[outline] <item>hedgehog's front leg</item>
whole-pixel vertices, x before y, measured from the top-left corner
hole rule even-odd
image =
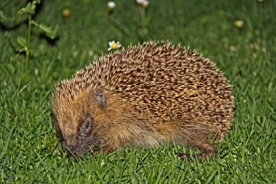
[[[116,148],[108,144],[100,147],[94,147],[93,150],[93,154],[96,155],[102,152],[102,153],[107,154],[114,152],[116,149]]]
[[[124,144],[120,143],[118,145],[118,142],[108,142],[110,143],[106,143],[106,144],[99,147],[95,147],[93,150],[94,155],[95,154],[99,154],[97,153],[103,152],[104,154],[108,154],[113,152],[117,150],[120,147],[124,147]]]

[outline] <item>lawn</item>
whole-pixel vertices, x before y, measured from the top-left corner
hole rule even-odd
[[[74,0],[68,1],[56,0],[54,1],[43,1],[35,10],[33,20],[51,27],[59,26],[56,39],[51,39],[33,26],[30,38],[30,58],[27,64],[24,50],[20,50],[20,38],[26,38],[28,28],[26,16],[20,21],[0,20],[0,152],[0,183],[240,183],[276,183],[276,33],[276,0],[234,0],[230,1],[212,0],[203,1],[199,0],[151,1],[146,9],[129,0],[115,1],[116,7],[112,10],[108,10],[107,1],[85,0]],[[68,159],[62,149],[56,134],[51,116],[50,100],[56,85],[63,79],[71,77],[75,72],[108,52],[108,42],[113,40],[118,41],[125,47],[149,40],[170,40],[176,44],[180,43],[184,46],[196,50],[212,60],[225,75],[233,86],[233,92],[235,99],[235,117],[232,129],[224,141],[217,145],[219,151],[216,157],[199,162],[195,159],[182,161],[174,155],[178,152],[195,152],[196,150],[185,148],[175,145],[168,145],[158,148],[143,150],[138,147],[121,149],[109,155],[100,154],[94,157],[90,155],[76,161]],[[7,17],[14,17],[18,10],[26,6],[26,1],[1,0],[0,9]]]

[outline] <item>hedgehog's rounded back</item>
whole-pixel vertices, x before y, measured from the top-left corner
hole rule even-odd
[[[76,147],[76,152],[81,154],[86,152],[91,145],[97,148],[100,144],[107,145],[109,150],[115,149],[120,146],[128,145],[132,143],[144,146],[158,145],[164,142],[173,142],[177,136],[190,133],[184,126],[193,127],[193,134],[188,136],[190,140],[192,135],[197,135],[196,129],[208,129],[207,133],[215,133],[221,141],[232,125],[234,100],[231,92],[231,88],[226,79],[210,60],[193,51],[185,49],[179,45],[174,47],[170,42],[163,43],[147,42],[141,45],[129,47],[125,50],[104,56],[84,69],[77,72],[74,78],[60,83],[53,99],[53,113],[62,138],[67,146],[72,145]],[[79,136],[84,119],[90,119],[92,127],[88,132],[89,141],[81,142]],[[147,139],[152,139],[147,143],[142,143],[141,133]],[[174,122],[181,122],[186,125],[181,126]],[[193,144],[191,140],[184,141],[184,143]],[[172,128],[176,124],[179,128]],[[74,152],[74,148],[68,148]],[[163,131],[162,128],[168,129]]]

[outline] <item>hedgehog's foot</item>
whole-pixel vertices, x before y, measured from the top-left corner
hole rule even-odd
[[[100,153],[101,152],[104,154],[109,154],[117,150],[119,146],[117,144],[113,144],[109,143],[110,144],[106,144],[102,146],[96,147],[93,149],[93,154],[96,155]]]
[[[193,155],[193,156],[199,160],[203,160],[201,159],[212,157],[216,155],[217,153],[217,148],[212,145],[208,143],[202,143],[195,146],[199,148],[202,150],[202,153],[197,154]],[[192,156],[189,154],[181,153],[176,154],[182,159],[190,159]]]

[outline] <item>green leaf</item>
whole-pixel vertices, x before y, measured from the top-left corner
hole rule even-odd
[[[26,47],[26,43],[27,43],[26,39],[23,37],[19,36],[18,38],[17,36],[17,42],[22,48]]]
[[[26,10],[26,8],[21,8],[17,13],[18,16],[20,16],[24,14],[25,14]]]
[[[8,37],[11,46],[15,52],[19,52],[20,53],[25,52],[25,47],[21,45],[24,45],[24,39],[26,38],[20,37],[16,37],[18,38],[9,37],[8,35],[7,39]]]
[[[25,9],[25,12],[32,15],[35,13],[36,3],[34,2],[30,3],[28,3]]]
[[[39,23],[38,28],[44,32],[49,38],[54,39],[56,36],[57,30],[58,32],[59,27],[57,24],[54,29],[45,25],[41,24],[40,25]]]
[[[9,18],[5,16],[3,12],[1,10],[0,12],[0,22],[4,22],[3,21],[5,22],[9,20]]]
[[[49,27],[43,24],[39,24],[38,27],[40,29],[44,32],[47,33],[51,33],[53,30]]]

